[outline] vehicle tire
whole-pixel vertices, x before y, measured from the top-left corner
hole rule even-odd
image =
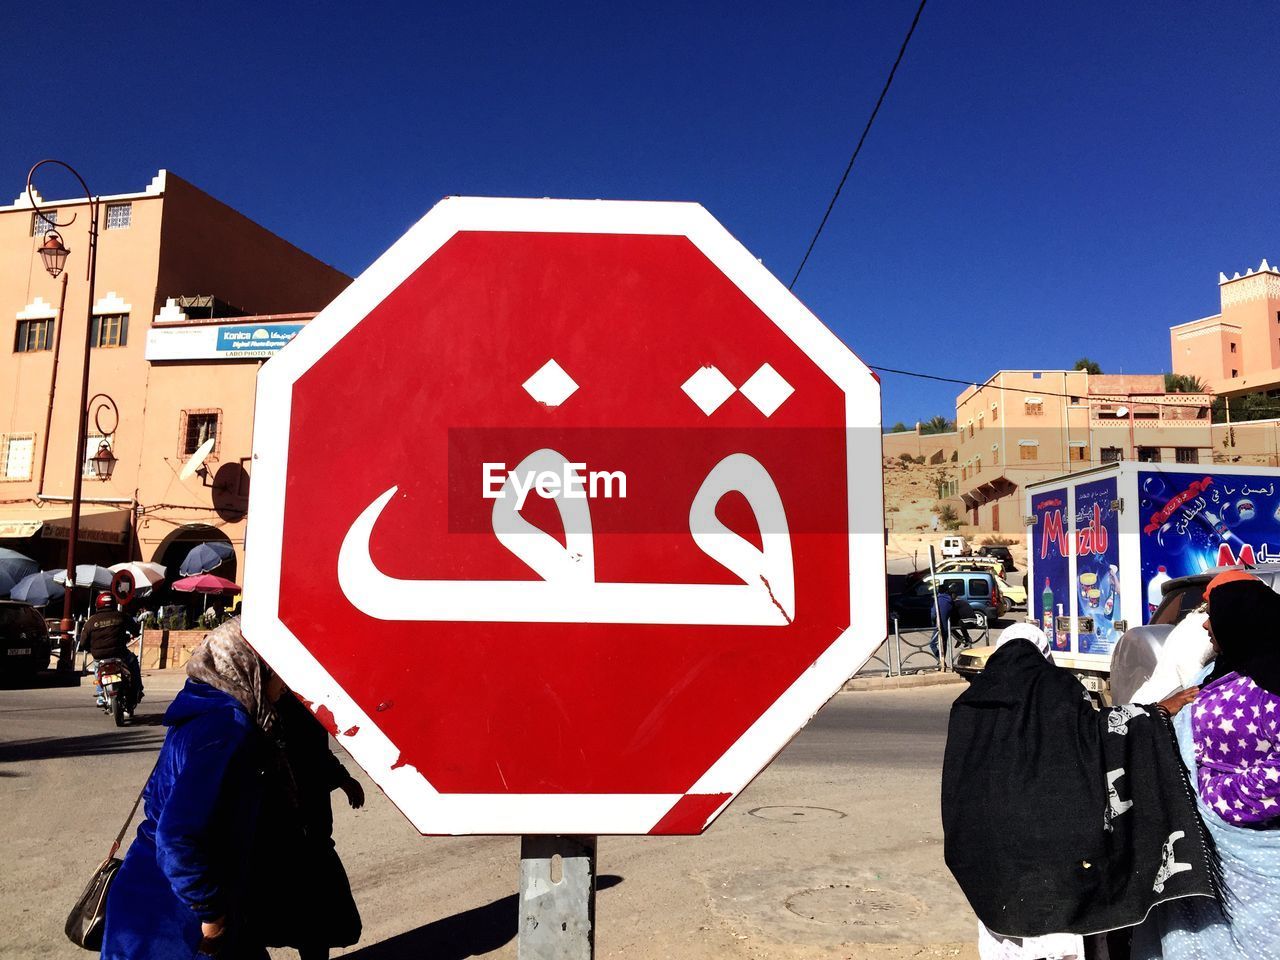
[[[125,713],[123,697],[119,695],[112,698],[112,710],[114,721],[116,726],[121,727],[125,725]]]

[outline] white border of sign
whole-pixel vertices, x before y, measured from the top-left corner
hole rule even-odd
[[[340,742],[422,834],[648,834],[685,794],[587,795],[441,794],[412,765],[397,766],[399,751],[278,618],[292,384],[458,231],[485,231],[670,235],[687,237],[846,394],[850,578],[849,591],[853,623],[689,790],[688,795],[736,795],[753,779],[878,647],[886,635],[879,384],[867,367],[699,204],[686,203],[475,198],[447,198],[434,207],[263,367],[258,378],[250,512],[246,540],[244,633],[293,689],[332,712],[339,730],[359,728]],[[727,805],[727,800],[702,823],[707,824]]]

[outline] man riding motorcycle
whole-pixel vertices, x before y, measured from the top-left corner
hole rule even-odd
[[[89,650],[95,661],[115,658],[123,660],[130,672],[136,693],[135,702],[140,702],[143,696],[143,684],[138,656],[127,647],[129,621],[117,607],[111,592],[100,592],[95,601],[96,612],[85,622],[81,635],[81,646]]]

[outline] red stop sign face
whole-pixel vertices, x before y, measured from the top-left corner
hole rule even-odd
[[[863,365],[697,205],[449,199],[435,208],[264,368],[259,383],[245,596],[245,634],[423,833],[698,833],[732,799],[879,644],[885,623],[878,385]]]

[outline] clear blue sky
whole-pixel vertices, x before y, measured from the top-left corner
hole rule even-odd
[[[158,167],[165,166],[340,269],[357,274],[444,194],[697,200],[786,282],[795,270],[914,12],[915,0],[807,4],[283,3],[128,4],[118,1],[25,5],[7,11],[0,71],[0,170],[5,202],[19,193],[28,165],[46,153],[71,161],[103,194],[141,189]],[[1272,3],[982,4],[930,0],[893,89],[796,293],[868,362],[981,380],[999,367],[1056,367],[1087,354],[1109,371],[1150,372],[1168,369],[1167,325],[1217,312],[1217,275],[1280,259],[1277,216],[1280,193],[1280,19]],[[884,376],[885,422],[953,413],[956,388]]]

